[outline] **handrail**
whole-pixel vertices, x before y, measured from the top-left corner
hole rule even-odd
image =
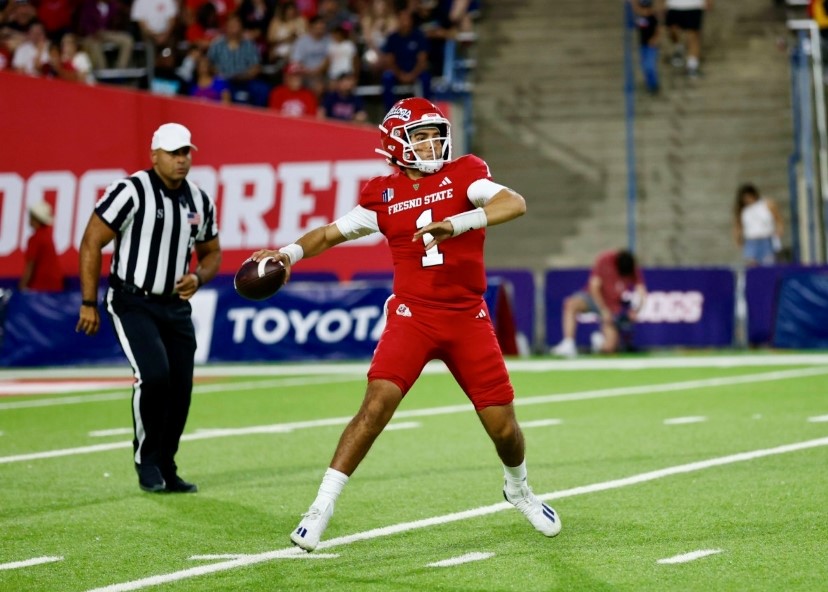
[[[624,81],[627,177],[627,248],[634,253],[636,249],[637,229],[636,211],[637,207],[637,195],[638,191],[634,128],[635,124],[635,79],[633,63],[633,56],[632,25],[634,21],[632,10],[629,2],[624,2]]]
[[[828,249],[828,217],[824,213],[828,205],[828,124],[826,124],[826,113],[820,31],[816,21],[809,19],[789,19],[787,23],[788,29],[800,32],[800,38],[807,33],[809,40],[809,49],[812,57],[811,64],[815,103],[814,107],[816,122],[819,173],[818,185],[819,197],[823,205],[822,209],[823,213],[822,242],[818,249],[812,249],[811,255],[815,262],[825,262]],[[809,216],[810,234],[811,242],[816,238],[813,216]]]

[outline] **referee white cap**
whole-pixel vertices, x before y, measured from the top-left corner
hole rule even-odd
[[[172,152],[187,145],[197,150],[197,147],[191,143],[191,132],[183,125],[176,123],[167,123],[160,126],[153,134],[151,146],[152,150],[162,149],[168,152]]]

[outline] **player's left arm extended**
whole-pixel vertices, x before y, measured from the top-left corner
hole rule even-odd
[[[412,241],[420,241],[426,233],[431,234],[432,239],[425,247],[426,251],[447,239],[467,231],[504,223],[523,215],[526,211],[526,204],[524,198],[519,194],[510,189],[484,179],[486,184],[477,188],[483,191],[490,186],[496,190],[490,198],[470,196],[472,203],[481,204],[475,209],[452,216],[442,221],[434,222],[418,230],[413,236]]]

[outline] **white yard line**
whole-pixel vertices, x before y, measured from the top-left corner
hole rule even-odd
[[[667,558],[657,560],[657,564],[676,564],[690,562],[705,557],[716,554],[721,553],[723,549],[709,549],[705,550],[699,550],[686,553]]]
[[[188,558],[190,560],[197,561],[237,560],[242,559],[250,556],[245,554],[213,554],[211,555],[195,555]],[[339,554],[312,553],[314,554],[304,553],[305,554],[286,557],[284,558],[297,559],[329,559],[338,558]]]
[[[87,436],[94,437],[108,437],[113,436],[132,435],[134,431],[130,428],[123,427],[125,428],[119,428],[100,430],[90,431]]]
[[[530,421],[524,421],[520,422],[521,428],[527,428],[544,427],[560,425],[564,422],[560,419],[550,418],[551,419],[546,419]]]
[[[439,561],[427,564],[426,567],[447,567],[459,565],[471,562],[480,561],[493,557],[496,554],[489,552],[472,552],[460,556]]]
[[[385,427],[384,431],[393,430],[415,429],[423,426],[420,422],[392,422]]]
[[[524,406],[638,395],[645,395],[705,388],[781,380],[828,374],[828,367],[785,370],[739,376],[686,381],[670,383],[592,390],[571,393],[515,398],[514,406]],[[304,429],[345,425],[351,420],[352,416],[238,428],[226,428],[208,429],[182,435],[182,441],[188,441],[259,434],[287,433],[297,429]],[[0,464],[20,462],[107,451],[132,447],[131,441],[119,442],[0,457]],[[408,418],[434,416],[471,412],[471,407],[467,404],[399,411],[393,416],[398,420]]]
[[[828,422],[828,415],[823,415],[821,416],[814,416],[807,419],[808,422],[817,423]]]
[[[56,562],[65,560],[63,556],[45,556],[43,557],[39,557],[26,560],[0,564],[0,570],[9,570]]]
[[[666,425],[679,425],[697,423],[703,422],[707,421],[707,417],[701,416],[689,416],[685,417],[668,418],[662,422]]]
[[[675,466],[590,485],[539,495],[542,500],[560,499],[616,489],[647,482],[675,475],[684,474],[720,466],[825,446],[828,446],[828,437],[802,442],[746,452]],[[291,547],[248,556],[237,559],[116,584],[94,589],[87,592],[126,592],[205,575],[227,571],[277,559],[293,557],[304,552],[295,547]],[[410,522],[401,523],[322,541],[316,549],[327,549],[415,530],[432,527],[492,514],[514,508],[510,503],[502,502],[497,504]]]

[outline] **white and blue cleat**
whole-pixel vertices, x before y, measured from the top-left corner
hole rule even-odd
[[[561,521],[555,510],[535,496],[527,485],[523,485],[518,495],[509,495],[504,487],[503,492],[504,498],[518,509],[523,514],[536,530],[548,537],[554,537],[561,531],[562,525]]]
[[[323,534],[327,527],[334,510],[334,505],[330,504],[323,509],[313,506],[304,514],[302,519],[297,527],[290,535],[290,539],[293,544],[308,552],[313,551],[318,545]]]

